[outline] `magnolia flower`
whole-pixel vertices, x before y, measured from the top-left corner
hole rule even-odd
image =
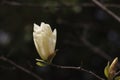
[[[46,61],[51,61],[52,59],[55,55],[55,50],[56,40],[56,36],[57,32],[55,28],[53,31],[53,33],[49,24],[45,24],[43,21],[40,26],[36,24],[34,24],[34,30],[33,35],[34,43],[39,54],[41,58],[42,59]]]

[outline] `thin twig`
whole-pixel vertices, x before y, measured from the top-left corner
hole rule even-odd
[[[25,68],[17,64],[11,60],[3,56],[1,56],[0,59],[9,63],[19,69],[25,72],[34,77],[38,80],[44,80],[36,74]]]
[[[111,8],[120,8],[120,5],[116,4],[109,4],[105,3],[104,6]],[[80,3],[79,5],[82,7],[95,7],[95,5],[91,3]]]
[[[94,4],[95,4],[99,7],[104,11],[107,13],[119,22],[120,22],[120,17],[118,16],[110,10],[107,8],[101,3],[97,0],[92,0]]]
[[[45,6],[40,4],[26,3],[22,3],[14,1],[9,1],[3,0],[1,3],[1,5],[5,5],[16,6],[21,6],[34,7],[38,7],[45,8],[50,6],[51,5]],[[81,7],[97,7],[92,3],[80,3],[75,5],[79,5]],[[120,5],[116,4],[104,4],[104,6],[111,8],[120,8]],[[57,7],[62,5],[60,4],[55,4],[57,5],[53,5],[51,6]],[[71,4],[72,5],[68,5],[70,6],[63,4],[67,7],[71,7],[75,6]],[[57,1],[56,0],[56,2],[57,2]],[[63,6],[63,8],[64,8],[64,7]]]
[[[120,72],[119,70],[117,73],[116,72],[114,77],[120,74]]]
[[[74,67],[70,66],[64,66],[52,64],[49,65],[51,66],[63,69],[71,69],[81,71],[88,73],[92,75],[100,80],[106,80],[104,79],[93,72],[85,69],[79,66],[80,67],[76,67],[72,66]]]
[[[86,46],[96,53],[97,54],[104,58],[105,59],[109,61],[113,60],[112,59],[109,55],[102,50],[96,46],[95,46],[88,41],[84,38],[81,38],[81,39],[85,46]]]
[[[94,45],[87,40],[87,38],[89,34],[88,32],[89,28],[88,27],[84,27],[83,32],[81,38],[79,38],[81,42],[82,40],[82,43],[94,52],[96,53],[94,54],[97,54],[103,58],[109,61],[113,61],[112,60],[111,56],[110,56],[101,49],[98,47]],[[79,36],[79,35],[78,34],[78,36]]]
[[[89,43],[91,42],[87,40],[87,37],[89,33],[88,34],[88,30],[89,28],[84,27],[83,33],[81,38],[79,38],[85,46],[86,46],[94,52],[96,53],[94,54],[97,54],[103,58],[109,61],[112,61],[114,59],[104,51],[97,46],[96,46],[91,43]],[[118,61],[118,67],[120,70],[120,63]],[[120,74],[120,71],[118,71],[115,76],[119,74]]]

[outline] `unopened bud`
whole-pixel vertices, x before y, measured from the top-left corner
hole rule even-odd
[[[115,75],[117,68],[118,61],[118,57],[116,57],[111,64],[109,68],[109,78],[112,79]]]

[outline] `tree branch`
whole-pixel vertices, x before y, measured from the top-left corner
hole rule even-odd
[[[88,73],[92,75],[98,79],[101,80],[106,80],[102,78],[93,72],[85,69],[79,66],[79,67],[66,66],[57,65],[53,64],[50,64],[50,66],[51,66],[63,69],[71,69],[81,71]]]
[[[23,67],[17,64],[11,60],[3,56],[1,56],[0,59],[9,63],[19,69],[25,72],[34,77],[38,80],[43,80],[43,79],[34,73]]]
[[[86,46],[91,49],[91,50],[105,59],[109,61],[113,60],[112,59],[109,55],[102,50],[96,46],[95,46],[89,42],[84,38],[81,38],[81,39],[85,46]]]
[[[115,77],[120,74],[120,72],[119,70],[116,74],[115,72],[115,76],[113,77]]]
[[[120,17],[118,16],[117,15],[107,8],[101,3],[97,0],[92,0],[94,4],[95,4],[104,11],[115,19],[119,22],[120,22]]]
[[[44,5],[39,4],[27,3],[22,3],[14,1],[9,1],[3,0],[2,2],[1,0],[1,5],[5,5],[16,6],[21,6],[34,7],[38,7],[45,8],[50,6],[51,5],[46,6],[43,4]],[[97,7],[92,3],[78,3],[80,4],[76,4],[79,5],[81,7]],[[111,8],[120,8],[120,5],[116,4],[104,4],[104,6]],[[70,4],[72,5],[65,5],[64,3],[64,6],[69,7],[73,7],[75,5]],[[62,5],[61,4],[58,4],[54,5],[54,7],[58,7]],[[57,1],[56,0],[56,2],[57,2]],[[53,5],[52,4],[52,6],[53,6]],[[64,8],[64,7],[63,6],[63,8]]]

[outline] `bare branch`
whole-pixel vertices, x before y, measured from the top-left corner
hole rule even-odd
[[[25,72],[34,77],[38,80],[44,80],[36,74],[25,68],[17,64],[11,60],[3,56],[1,56],[0,59],[9,63],[19,69]]]
[[[102,50],[96,46],[95,46],[88,41],[84,38],[81,38],[81,39],[85,46],[86,46],[92,50],[94,52],[104,58],[109,61],[113,60],[112,59],[109,55]]]
[[[33,7],[37,7],[46,8],[50,6],[50,5],[45,6],[45,5],[38,4],[28,3],[22,3],[14,1],[9,1],[3,0],[2,2],[1,0],[1,5],[5,5],[16,6],[22,6]],[[92,3],[78,3],[80,4],[75,4],[78,5],[81,7],[97,7]],[[104,6],[111,8],[120,8],[120,5],[116,4],[104,4]],[[61,4],[58,4],[54,5],[54,7],[58,7],[63,6]],[[73,7],[74,5],[70,4],[72,5],[65,5],[64,3],[64,8],[65,6],[68,7]],[[56,0],[56,2],[57,2],[57,1]],[[53,6],[53,5],[52,4],[52,6]]]
[[[120,72],[119,70],[117,73],[116,72],[114,77],[120,74]]]
[[[50,66],[51,66],[63,69],[71,69],[81,71],[88,73],[92,75],[100,80],[106,80],[102,78],[93,72],[85,69],[79,66],[79,67],[66,66],[57,65],[53,64],[50,64]]]
[[[119,22],[120,22],[120,17],[118,16],[110,10],[107,8],[101,3],[97,0],[92,0],[94,4],[95,4],[100,8],[111,16]]]

